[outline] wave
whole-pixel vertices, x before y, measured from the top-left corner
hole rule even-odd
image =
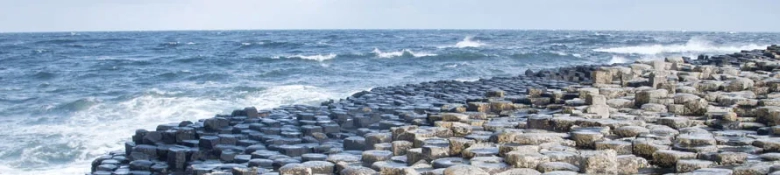
[[[443,46],[437,47],[441,49],[444,48],[467,48],[471,47],[472,48],[476,48],[481,47],[486,45],[485,43],[481,42],[478,40],[472,40],[475,38],[472,36],[466,36],[464,39],[458,42],[454,45],[448,46]]]
[[[302,104],[314,105],[326,100],[346,96],[346,94],[337,94],[318,87],[303,85],[283,85],[246,93],[234,93],[218,98],[210,96],[188,96],[178,92],[168,92],[154,89],[134,97],[119,101],[93,101],[94,104],[82,107],[75,107],[79,109],[71,113],[50,117],[62,121],[31,125],[26,125],[24,121],[0,123],[0,127],[6,128],[3,133],[5,142],[0,143],[0,157],[17,157],[9,159],[0,159],[0,172],[11,174],[83,174],[88,172],[91,161],[95,158],[111,151],[123,150],[125,141],[138,129],[154,130],[158,124],[175,123],[183,121],[194,121],[220,114],[226,114],[235,109],[248,106],[254,106],[260,109],[269,109],[285,105]],[[11,119],[36,121],[47,117],[26,117],[18,116]],[[79,106],[87,100],[78,100],[72,103]],[[240,86],[235,88],[244,89]]]
[[[80,111],[85,110],[99,103],[101,101],[96,98],[84,98],[82,99],[81,99],[66,103],[57,105],[52,109],[53,111],[64,112],[76,112]]]
[[[416,57],[414,58],[421,57],[426,57],[437,56],[437,54],[421,52],[414,52],[410,50],[406,49],[400,50],[402,51],[387,52],[383,52],[377,48],[375,48],[372,52],[376,57],[383,58],[405,57]]]
[[[297,54],[299,55],[283,56],[278,56],[271,58],[274,59],[300,59],[307,60],[320,61],[320,62],[333,59],[337,57],[339,55],[332,53],[325,55],[320,54],[314,55],[303,55]]]
[[[56,77],[57,75],[57,74],[49,72],[43,71],[39,71],[34,74],[31,76],[37,79],[46,80],[48,80]]]
[[[667,54],[671,53],[692,55],[699,54],[723,54],[737,52],[744,50],[749,50],[760,49],[764,47],[764,45],[754,44],[739,44],[721,45],[713,44],[712,42],[699,38],[695,37],[690,39],[684,44],[675,44],[663,45],[659,44],[651,45],[627,46],[623,47],[603,48],[594,49],[593,51],[600,52],[624,54],[656,55],[661,54]]]
[[[609,60],[608,64],[625,63],[629,62],[628,61],[628,59],[624,57],[620,56],[611,56],[613,57]]]

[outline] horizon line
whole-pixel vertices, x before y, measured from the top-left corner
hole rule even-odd
[[[163,29],[141,30],[74,30],[70,31],[64,30],[38,31],[0,31],[0,34],[14,34],[37,33],[74,33],[79,32],[83,33],[124,32],[199,32],[222,31],[317,31],[340,30],[344,31],[349,30],[376,31],[392,30],[405,31],[412,31],[416,30],[418,31],[427,30],[456,31],[460,30],[467,31],[480,31],[478,30],[487,31],[592,31],[597,32],[601,31],[612,32],[689,32],[700,33],[704,32],[723,33],[780,33],[780,31],[723,31],[713,30],[709,31],[705,30],[632,30],[602,29],[502,29],[498,28],[474,29],[461,29],[451,28],[447,29],[421,28],[415,29],[411,28],[407,29],[392,29],[370,28],[358,28],[354,29],[342,28],[335,28],[329,29],[325,28],[321,29],[308,28],[293,29],[295,28],[287,29],[272,29],[267,29]]]

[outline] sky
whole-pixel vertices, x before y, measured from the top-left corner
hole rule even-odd
[[[751,31],[774,32],[780,31],[780,8],[780,1],[776,0],[280,0],[276,1],[264,0],[0,0],[0,32],[95,31],[193,30],[268,29],[547,29],[570,30],[644,30],[691,31]]]

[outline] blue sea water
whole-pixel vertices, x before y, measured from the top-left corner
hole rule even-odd
[[[436,80],[453,79],[466,81],[495,76],[511,76],[521,74],[527,69],[540,69],[574,65],[616,63],[647,59],[662,59],[667,56],[695,56],[699,54],[722,54],[761,48],[780,41],[780,33],[586,31],[465,30],[306,30],[300,31],[206,31],[49,33],[0,33],[0,129],[0,174],[82,174],[89,171],[90,160],[109,151],[120,150],[137,128],[152,129],[159,124],[200,119],[248,106],[266,109],[289,104],[317,104],[322,101],[343,98],[355,92],[379,86],[399,85]]]

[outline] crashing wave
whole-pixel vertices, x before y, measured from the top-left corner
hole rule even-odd
[[[473,36],[467,36],[462,40],[458,42],[454,45],[448,46],[443,46],[437,47],[441,49],[446,48],[470,48],[468,47],[474,48],[481,47],[485,45],[487,45],[486,44],[477,40],[473,40]]]
[[[387,52],[383,52],[377,48],[373,48],[375,49],[371,52],[377,56],[375,57],[384,58],[405,57],[416,57],[414,58],[420,57],[424,57],[437,56],[437,54],[421,52],[414,52],[410,50],[406,49],[404,49],[400,51]]]
[[[651,45],[631,46],[608,48],[601,48],[595,49],[592,51],[600,52],[624,54],[656,55],[661,54],[667,54],[671,53],[691,55],[700,54],[723,54],[737,52],[744,50],[751,50],[763,48],[763,45],[755,44],[745,44],[739,45],[735,44],[727,45],[718,45],[706,40],[698,38],[692,38],[684,44],[677,44],[663,45],[659,44]]]
[[[461,41],[457,43],[456,43],[455,47],[459,48],[474,47],[480,47],[485,45],[485,44],[479,41],[475,41],[471,40],[474,38],[471,36],[467,36]]]
[[[628,61],[628,59],[624,57],[620,56],[612,56],[612,57],[608,63],[609,64],[623,63],[627,63]]]
[[[89,171],[88,167],[93,159],[110,151],[123,150],[125,141],[138,129],[154,129],[158,124],[177,123],[181,121],[193,121],[219,114],[229,113],[233,109],[244,106],[254,106],[260,109],[268,109],[284,105],[301,104],[313,105],[326,100],[340,97],[346,95],[331,92],[325,89],[313,86],[301,85],[283,85],[270,87],[260,91],[250,92],[243,95],[221,98],[215,98],[208,96],[191,96],[181,95],[182,92],[174,92],[152,89],[138,96],[118,102],[109,102],[97,101],[91,105],[72,113],[51,117],[60,121],[19,127],[20,123],[14,122],[1,123],[0,127],[7,128],[4,133],[8,134],[7,143],[0,143],[0,155],[20,153],[19,159],[9,160],[0,160],[0,171],[9,174],[34,174],[38,175],[83,174]],[[193,88],[206,88],[206,89],[225,86],[220,84],[208,85]],[[62,163],[52,163],[52,160],[69,160]],[[27,117],[14,117],[20,119]]]

